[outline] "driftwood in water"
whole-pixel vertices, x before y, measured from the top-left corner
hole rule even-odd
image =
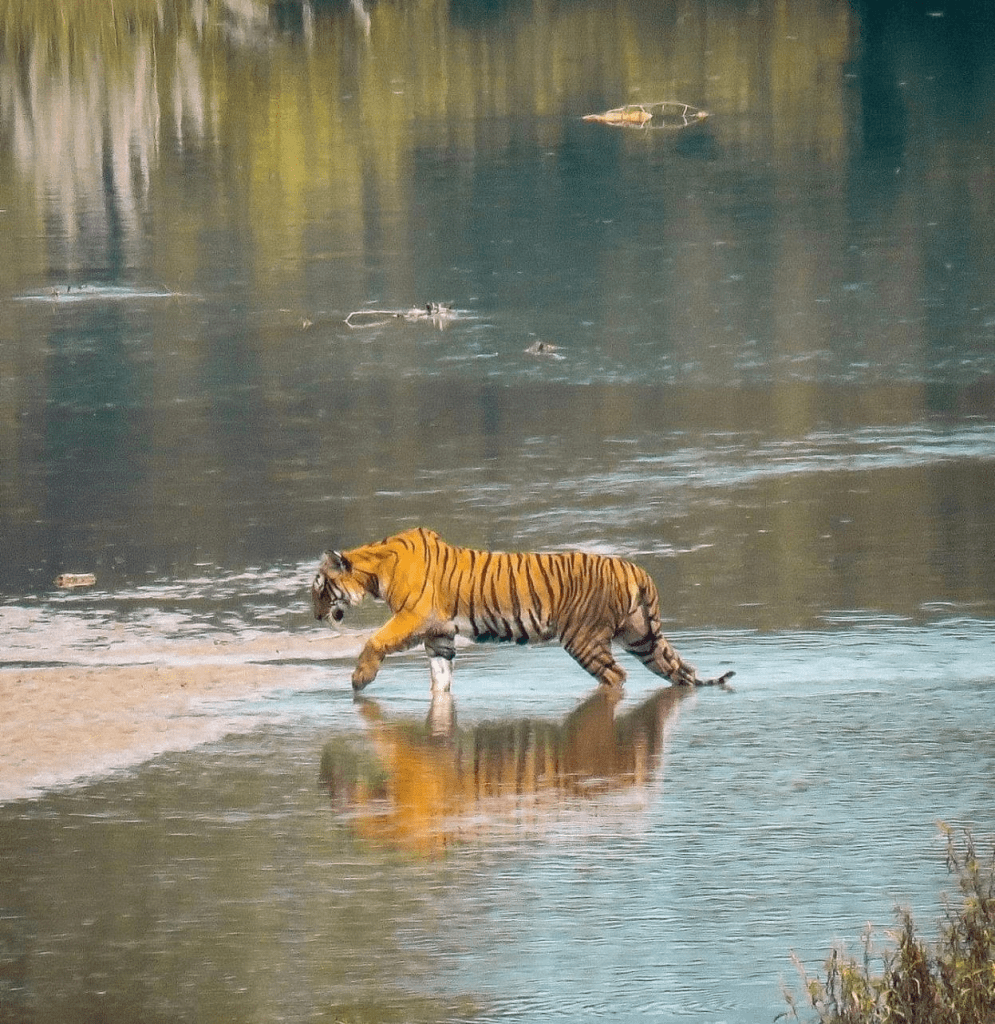
[[[158,287],[146,287],[116,284],[67,283],[17,295],[13,298],[17,301],[30,302],[94,302],[138,301],[152,299],[165,299],[182,297],[177,293]]]
[[[422,306],[402,310],[370,309],[353,311],[345,319],[345,323],[354,328],[378,326],[393,319],[403,319],[410,322],[429,321],[440,327],[450,320],[457,318],[459,314],[454,310],[452,305],[435,302],[429,302]]]
[[[672,101],[660,101],[651,103],[634,103],[611,109],[603,113],[584,115],[583,120],[596,122],[621,127],[657,130],[678,130],[702,123],[708,117],[708,113],[682,102]]]
[[[63,573],[55,578],[54,583],[58,587],[67,589],[94,585],[96,581],[95,575],[91,573]]]

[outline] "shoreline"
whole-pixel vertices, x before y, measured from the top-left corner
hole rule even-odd
[[[311,674],[314,686],[326,685],[332,670],[329,664],[354,658],[361,642],[357,636],[328,636],[306,639],[278,635],[241,643],[163,643],[152,648],[113,644],[98,654],[55,666],[20,662],[0,668],[0,804],[39,797],[47,790],[77,784],[174,750],[189,749],[231,733],[232,718],[214,709],[204,712],[203,704],[229,704],[290,685],[306,687]]]

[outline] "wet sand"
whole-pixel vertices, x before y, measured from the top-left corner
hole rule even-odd
[[[358,638],[326,636],[303,639],[278,636],[246,642],[164,645],[153,648],[111,644],[96,658],[90,655],[73,664],[0,668],[0,802],[33,796],[41,790],[98,775],[145,760],[162,752],[188,748],[232,732],[236,701],[279,688],[334,685],[335,670],[327,661],[354,658],[359,648]],[[343,663],[342,680],[348,680]]]

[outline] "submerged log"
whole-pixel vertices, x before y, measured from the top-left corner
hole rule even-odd
[[[702,122],[709,117],[707,112],[678,101],[657,101],[659,102],[629,104],[600,113],[584,115],[583,120],[629,128],[679,130]]]
[[[652,119],[652,115],[641,107],[637,106],[633,108],[626,107],[609,110],[603,113],[584,115],[583,120],[609,124],[626,125],[635,125],[639,126]]]

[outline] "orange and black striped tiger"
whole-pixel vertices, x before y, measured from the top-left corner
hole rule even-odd
[[[360,690],[375,678],[385,655],[423,643],[430,661],[433,691],[449,691],[457,633],[478,641],[513,641],[520,644],[558,639],[578,664],[604,685],[621,688],[626,673],[612,656],[611,642],[616,639],[654,673],[680,685],[718,685],[734,674],[730,671],[715,679],[700,680],[694,668],[682,659],[662,634],[657,590],[650,576],[638,566],[618,558],[578,552],[546,553],[497,553],[450,546],[431,530],[416,528],[346,552],[326,552],[311,587],[315,618],[341,620],[346,608],[369,596],[385,601],[394,615],[364,646],[351,679],[354,690]]]

